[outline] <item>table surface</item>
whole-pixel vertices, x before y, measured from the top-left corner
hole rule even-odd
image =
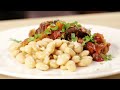
[[[99,25],[111,27],[120,29],[120,12],[114,12],[110,13],[104,13],[90,14],[80,15],[64,16],[49,17],[43,18],[30,18],[24,19],[10,20],[0,21],[0,32],[3,31],[4,31],[11,28],[21,27],[26,26],[40,24],[40,22],[49,20],[53,20],[57,19],[69,21],[79,21],[84,24],[90,24]],[[120,74],[116,74],[118,75],[114,75],[100,78],[101,79],[120,79]],[[17,79],[19,78],[4,75],[0,75],[0,79]]]

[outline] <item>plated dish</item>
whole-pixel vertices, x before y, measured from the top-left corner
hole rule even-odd
[[[45,71],[49,70],[50,68],[57,69],[59,68],[63,70],[76,71],[77,67],[83,67],[88,66],[94,61],[92,60],[99,62],[107,60],[111,60],[111,55],[107,55],[108,50],[109,52],[110,43],[107,42],[104,38],[103,34],[97,33],[91,34],[91,30],[88,29],[84,27],[76,21],[72,22],[67,22],[59,20],[56,20],[52,21],[47,21],[40,23],[40,26],[36,29],[34,29],[30,30],[29,34],[27,35],[30,36],[22,41],[19,41],[15,39],[10,39],[14,42],[10,45],[9,49],[11,57],[12,56],[19,62],[26,65],[27,67],[32,68],[36,68],[40,70]]]
[[[119,30],[111,28],[99,26],[91,25],[86,25],[80,24],[77,22],[67,22],[61,21],[57,20],[59,21],[53,21],[51,25],[46,26],[48,27],[42,30],[44,31],[39,32],[40,28],[40,25],[44,23],[45,24],[50,22],[44,22],[39,25],[27,26],[28,27],[17,28],[6,31],[0,33],[0,38],[3,38],[1,47],[0,48],[1,52],[0,53],[0,73],[18,77],[27,78],[92,78],[114,74],[119,73],[119,65],[120,67],[119,56],[120,52],[119,51],[120,46],[116,43],[120,43],[120,42],[113,37],[117,36],[118,39],[120,37],[118,36]],[[62,26],[62,29],[58,30],[56,30],[60,28],[59,26],[61,22],[68,25],[69,27],[68,29],[64,28],[65,29],[64,31]],[[89,42],[90,43],[94,44],[95,48],[95,49],[88,48],[90,47]],[[77,26],[77,30],[73,30],[73,31],[69,33],[65,33],[71,29],[76,28]],[[41,36],[42,32],[46,33],[46,35],[43,39]],[[53,22],[60,22],[57,28],[57,24],[54,25]],[[78,32],[82,33],[83,36],[78,36],[76,35],[80,33]],[[55,33],[62,33],[61,35],[57,34],[58,38]],[[53,26],[54,29],[50,29],[53,24]],[[113,58],[110,58],[112,54]],[[15,43],[13,44],[11,46],[11,43]],[[101,56],[96,56],[99,54]],[[91,30],[88,28],[92,28]],[[94,53],[92,52],[94,49]],[[12,41],[10,39],[11,37]],[[82,29],[83,31],[80,30]],[[61,32],[56,32],[59,31]]]

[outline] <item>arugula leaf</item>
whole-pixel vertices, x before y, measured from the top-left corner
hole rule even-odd
[[[81,26],[77,21],[74,22],[70,24],[73,25],[74,25],[79,29]]]
[[[62,32],[65,32],[65,29],[62,29]]]
[[[112,60],[112,55],[105,55],[104,59],[105,61]]]
[[[89,35],[91,36],[86,36],[82,39],[84,40],[82,44],[83,47],[86,43],[92,41],[90,42],[94,42],[94,35]]]
[[[34,41],[35,39],[35,37],[30,37],[28,40],[28,42]]]
[[[34,37],[36,39],[40,37],[42,35],[40,34],[35,34]]]
[[[72,22],[75,24],[78,24],[78,22],[76,21]]]
[[[22,42],[22,41],[11,38],[10,39],[10,40],[18,43]]]
[[[77,27],[81,27],[81,25],[79,24],[77,24]]]
[[[75,42],[76,40],[77,42],[77,36],[76,38],[75,33],[71,33],[71,40]]]
[[[51,34],[51,30],[49,29],[47,29],[43,32],[46,34]]]
[[[70,23],[66,23],[65,26],[66,30],[70,28]]]
[[[54,31],[54,30],[58,30],[58,26],[56,26],[52,28],[49,28]]]

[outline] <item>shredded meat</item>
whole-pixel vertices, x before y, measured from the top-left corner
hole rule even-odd
[[[103,59],[101,55],[101,54],[105,54],[104,55],[109,51],[110,43],[107,43],[104,38],[102,34],[96,33],[94,37],[94,39],[95,43],[89,42],[86,44],[85,49],[89,50],[89,51],[91,55],[92,57],[93,55],[93,59],[96,61],[103,61]]]

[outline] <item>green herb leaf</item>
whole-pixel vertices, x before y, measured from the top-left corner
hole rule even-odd
[[[78,24],[78,22],[76,21],[72,22],[75,24]]]
[[[36,39],[34,37],[30,37],[28,40],[28,42],[34,41]]]
[[[56,26],[52,28],[49,28],[54,31],[54,30],[58,30],[58,26]]]
[[[94,35],[90,35],[92,36],[86,36],[82,39],[84,40],[82,44],[83,47],[87,42],[94,42]]]
[[[63,27],[62,32],[65,32],[65,29]]]
[[[79,24],[76,25],[79,27],[81,27],[81,25]]]
[[[70,28],[71,24],[70,26],[70,23],[69,23],[65,24],[65,26],[66,30]]]
[[[103,58],[105,61],[112,60],[112,55],[105,55]]]
[[[18,43],[22,42],[22,41],[11,38],[10,39],[10,40]]]
[[[75,42],[76,40],[77,42],[77,36],[76,38],[75,33],[71,33],[71,40]]]
[[[36,39],[40,37],[42,35],[40,34],[35,34],[34,37]]]
[[[46,34],[51,34],[51,30],[49,29],[47,29],[43,32]]]

